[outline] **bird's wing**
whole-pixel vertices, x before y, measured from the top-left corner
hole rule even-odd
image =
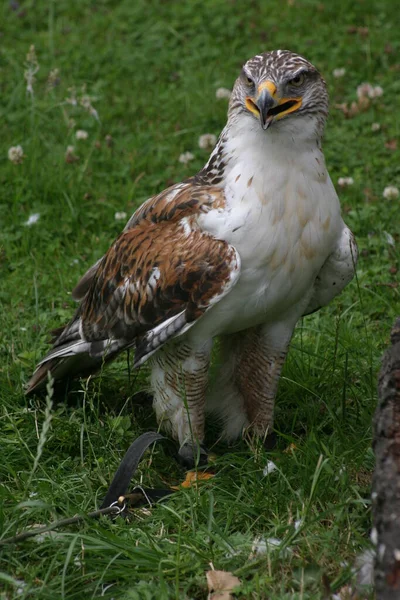
[[[358,255],[357,245],[353,234],[347,226],[343,225],[343,229],[335,249],[329,256],[323,265],[315,281],[314,286],[313,294],[303,316],[310,314],[318,310],[329,303],[335,297],[340,294],[347,284],[351,281],[354,276]]]
[[[130,224],[113,244],[91,275],[89,287],[74,318],[64,329],[49,353],[39,365],[84,353],[96,358],[114,354],[128,347],[136,346],[135,365],[139,366],[164,343],[188,330],[210,307],[226,295],[237,281],[240,270],[240,258],[234,247],[201,230],[196,219],[201,213],[226,204],[222,188],[186,184],[172,197],[166,192],[145,203],[131,220]],[[37,386],[37,376],[33,383]]]

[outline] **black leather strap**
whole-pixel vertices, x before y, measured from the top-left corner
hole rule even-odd
[[[105,508],[117,501],[119,497],[125,495],[132,478],[144,453],[151,444],[159,440],[166,439],[161,434],[154,432],[147,432],[143,434],[132,443],[122,460],[119,467],[116,472],[100,508]]]

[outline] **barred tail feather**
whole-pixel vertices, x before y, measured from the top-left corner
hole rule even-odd
[[[103,361],[97,358],[95,359],[87,355],[75,355],[62,358],[56,358],[43,361],[39,364],[31,378],[28,382],[25,388],[25,394],[27,395],[45,388],[49,371],[56,382],[63,379],[81,376],[86,376],[100,369]]]
[[[51,350],[38,364],[35,371],[26,386],[25,393],[29,394],[44,388],[47,380],[47,375],[49,371],[56,381],[61,379],[82,376],[86,376],[99,370],[105,362],[112,360],[126,345],[123,341],[110,340],[86,341],[81,338],[80,329],[80,320],[76,319],[64,328],[59,329],[60,334]]]
[[[112,360],[122,351],[135,346],[135,358],[134,367],[138,368],[151,356],[170,340],[185,333],[197,321],[187,322],[186,311],[183,311],[164,321],[139,338],[128,340],[122,338],[87,341],[82,339],[79,314],[69,325],[56,331],[60,333],[49,353],[39,363],[34,373],[25,388],[25,393],[28,394],[44,388],[47,380],[47,373],[50,372],[55,380],[82,376],[86,376],[99,370],[103,364]]]

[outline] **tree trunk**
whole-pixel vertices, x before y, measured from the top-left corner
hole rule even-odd
[[[378,393],[379,399],[374,420],[374,447],[376,462],[372,485],[373,515],[373,523],[377,540],[375,566],[375,584],[377,600],[400,600],[400,318],[398,318],[391,332],[391,346],[384,355],[378,385]]]

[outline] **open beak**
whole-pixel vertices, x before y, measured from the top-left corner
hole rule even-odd
[[[259,85],[255,98],[246,97],[246,105],[247,109],[260,118],[262,128],[266,130],[274,120],[277,120],[288,114],[297,110],[301,106],[302,102],[301,97],[289,98],[279,98],[276,85],[270,81],[266,81]]]

